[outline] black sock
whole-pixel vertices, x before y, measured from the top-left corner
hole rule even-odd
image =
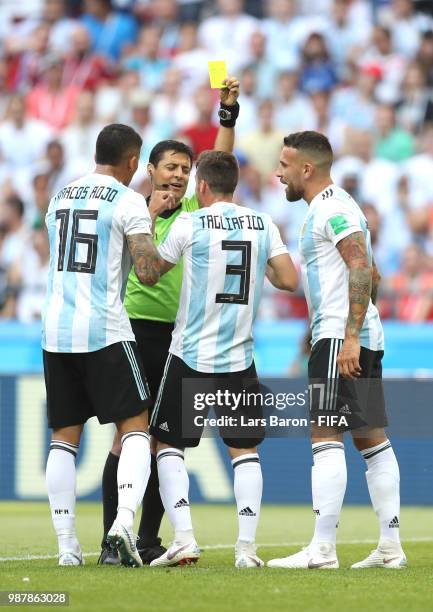
[[[103,472],[102,483],[103,513],[104,534],[102,544],[103,547],[108,533],[117,515],[118,498],[117,479],[117,470],[120,457],[109,452],[106,461]]]
[[[153,546],[158,543],[157,537],[164,512],[164,508],[161,499],[159,491],[159,484],[156,457],[152,455],[151,460],[151,473],[143,500],[140,524],[138,532],[139,539],[138,548],[143,548]]]

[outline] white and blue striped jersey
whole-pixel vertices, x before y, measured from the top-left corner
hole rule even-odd
[[[123,298],[127,280],[132,264],[126,241],[126,235],[151,233],[151,221],[144,197],[124,185],[111,176],[95,173],[84,177],[68,185],[51,199],[46,218],[50,247],[50,261],[47,294],[43,316],[43,329],[42,346],[46,351],[68,353],[96,351],[117,342],[135,340],[127,314],[123,306]]]
[[[370,263],[373,259],[370,235],[365,217],[358,205],[348,193],[335,185],[331,185],[314,197],[310,204],[299,238],[303,286],[308,305],[312,332],[312,344],[323,338],[344,339],[346,323],[349,312],[349,270],[335,245],[341,240],[354,232],[363,232],[366,241]],[[373,350],[384,350],[384,338],[382,326],[377,307],[370,301],[360,336],[360,346]]]
[[[169,352],[178,356],[190,367],[196,371],[214,373],[241,371],[251,366],[253,355],[252,326],[258,307],[268,260],[287,251],[277,228],[268,215],[232,203],[218,202],[191,213],[181,213],[174,223],[166,239],[159,247],[160,256],[170,263],[176,263],[183,255],[183,277],[179,307]]]

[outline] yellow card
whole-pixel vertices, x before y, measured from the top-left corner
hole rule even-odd
[[[210,81],[210,85],[212,89],[221,89],[223,86],[223,82],[228,76],[227,67],[225,61],[209,61],[208,64],[209,73]]]

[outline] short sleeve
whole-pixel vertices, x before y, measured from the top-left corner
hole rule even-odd
[[[144,234],[150,234],[152,233],[151,229],[152,223],[145,198],[138,193],[130,191],[125,194],[121,203],[121,219],[123,230],[125,235]]]
[[[323,225],[322,230],[325,236],[332,242],[334,246],[344,238],[353,233],[363,231],[359,212],[354,208],[341,201],[333,200],[328,203],[326,214],[323,218]]]
[[[176,264],[183,255],[188,239],[190,222],[188,213],[181,213],[172,225],[166,239],[158,247],[158,251],[161,257],[168,262]]]
[[[269,251],[268,260],[279,255],[289,253],[286,246],[283,242],[279,230],[275,224],[271,222],[269,231],[270,239]]]

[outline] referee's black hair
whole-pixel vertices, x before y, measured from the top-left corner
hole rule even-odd
[[[95,160],[97,164],[115,166],[119,165],[124,158],[129,154],[140,151],[143,142],[141,136],[133,129],[127,125],[119,124],[109,124],[102,129],[97,138]]]
[[[189,158],[192,167],[193,157],[193,151],[189,146],[182,142],[175,140],[169,140],[171,139],[158,142],[152,149],[149,156],[149,163],[156,167],[163,157],[165,152],[170,151],[187,155]]]
[[[286,147],[293,148],[311,155],[315,160],[318,165],[331,166],[333,161],[333,151],[330,143],[327,137],[323,134],[319,132],[310,130],[312,131],[293,132],[284,138],[284,144]]]

